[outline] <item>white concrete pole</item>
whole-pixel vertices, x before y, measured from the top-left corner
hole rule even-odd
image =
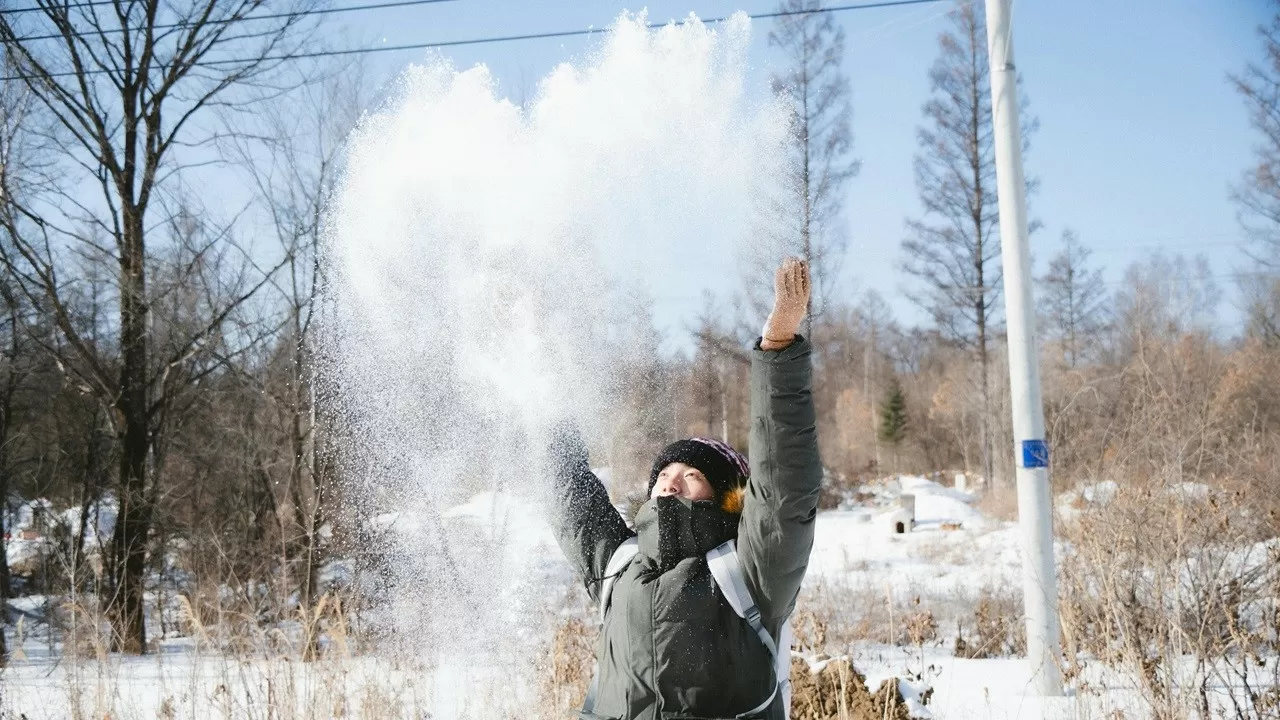
[[[1052,499],[1048,479],[1048,452],[1045,437],[1033,309],[1027,220],[1016,73],[1013,53],[1010,0],[985,0],[994,122],[994,137],[1005,292],[1019,518],[1023,540],[1023,567],[1028,656],[1036,689],[1044,696],[1062,696],[1057,590],[1052,527]]]

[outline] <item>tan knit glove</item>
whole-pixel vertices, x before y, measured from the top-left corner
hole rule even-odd
[[[762,350],[779,350],[791,344],[807,311],[810,297],[810,278],[807,263],[797,258],[786,258],[775,274],[775,301],[773,309],[765,323],[760,346]]]

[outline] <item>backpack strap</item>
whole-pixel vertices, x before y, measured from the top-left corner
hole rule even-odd
[[[775,657],[775,671],[778,678],[783,678],[780,682],[785,719],[790,720],[792,692],[790,681],[791,665],[791,648],[793,640],[793,635],[789,617],[782,625],[779,633],[778,644],[781,651],[779,656]]]
[[[607,564],[599,596],[600,614],[600,623],[604,622],[606,613],[610,605],[612,589],[617,578],[630,563],[638,552],[638,537],[632,536],[620,544],[611,557]]]
[[[767,709],[781,690],[789,717],[790,687],[790,648],[791,636],[789,622],[784,622],[778,637],[783,641],[780,654],[778,644],[762,623],[760,611],[747,586],[736,549],[736,541],[730,540],[708,552],[706,558],[714,579],[721,592],[737,614],[744,619],[756,633],[774,661],[777,684],[768,698],[755,708],[736,717],[745,718],[753,716]]]
[[[599,595],[600,621],[602,625],[611,603],[611,593],[616,579],[626,568],[638,553],[638,539],[635,535],[620,543],[606,565],[606,569]],[[598,687],[599,670],[598,659],[591,683],[587,692],[582,709],[584,713],[593,713]]]

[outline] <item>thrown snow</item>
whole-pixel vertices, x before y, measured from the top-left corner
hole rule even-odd
[[[553,532],[543,513],[530,507],[530,502],[519,500],[507,494],[495,492],[484,492],[474,496],[468,501],[444,512],[443,517],[450,523],[464,523],[480,531],[502,549],[507,560],[516,568],[526,564],[539,564],[547,557],[559,557],[560,551]]]
[[[751,21],[742,13],[709,27],[695,18],[653,30],[644,15],[623,14],[591,52],[553,69],[527,104],[508,101],[484,65],[461,70],[439,56],[405,71],[382,106],[366,115],[348,142],[343,179],[326,214],[324,324],[319,334],[333,406],[349,428],[341,455],[356,489],[344,496],[365,504],[389,540],[389,610],[374,622],[415,652],[425,647],[458,672],[506,664],[500,687],[538,672],[537,648],[519,636],[544,637],[537,605],[564,600],[539,582],[564,582],[564,560],[536,518],[547,511],[537,499],[557,491],[547,469],[552,428],[571,419],[595,447],[626,420],[616,411],[640,359],[661,351],[662,338],[642,308],[677,275],[730,272],[744,259],[774,265],[784,254],[785,223],[775,207],[789,192],[788,110],[777,99],[748,92]]]

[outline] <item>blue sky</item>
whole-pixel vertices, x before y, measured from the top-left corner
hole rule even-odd
[[[1129,264],[1156,250],[1208,255],[1223,294],[1219,317],[1228,324],[1239,321],[1231,272],[1245,265],[1240,231],[1228,190],[1247,166],[1255,139],[1244,107],[1227,77],[1262,55],[1256,29],[1272,12],[1265,0],[1166,0],[1158,3],[1093,0],[1058,2],[1019,0],[1014,9],[1015,53],[1032,112],[1041,123],[1026,159],[1028,173],[1041,181],[1030,210],[1045,226],[1031,241],[1040,268],[1056,250],[1063,227],[1073,227],[1115,284]],[[916,131],[928,93],[927,71],[936,56],[937,35],[947,27],[946,3],[837,13],[848,35],[845,70],[853,87],[856,152],[863,162],[862,172],[847,188],[846,220],[851,241],[845,264],[844,292],[877,288],[907,322],[923,321],[904,295],[911,285],[898,269],[904,220],[920,213],[912,175]],[[432,5],[338,15],[348,43],[414,43],[606,26],[622,11],[648,9],[651,21],[685,17],[691,11],[703,17],[772,10],[767,0],[652,2],[535,2],[460,0]],[[449,48],[443,52],[461,68],[486,63],[510,97],[533,92],[539,79],[557,64],[583,55],[593,41],[576,37]],[[755,21],[751,74],[762,93],[776,59],[765,43],[769,21]],[[659,323],[670,336],[677,334],[701,304],[681,298],[658,298]],[[388,76],[426,53],[410,51],[370,56],[373,69]]]

